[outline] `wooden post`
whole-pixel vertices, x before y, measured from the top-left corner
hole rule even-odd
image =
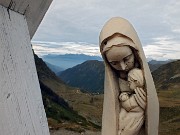
[[[4,0],[0,0],[0,6],[0,134],[5,135],[49,135],[49,131],[46,117],[43,104],[36,70],[34,60],[31,44],[30,40],[40,22],[36,22],[36,27],[31,27],[34,29],[30,30],[31,26],[27,19],[28,16],[26,16],[10,9],[11,8],[5,7],[1,2]],[[24,3],[18,3],[23,4]]]

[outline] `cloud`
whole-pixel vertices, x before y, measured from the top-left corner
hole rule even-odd
[[[92,44],[91,44],[83,42],[50,42],[34,41],[33,43],[32,41],[34,52],[35,50],[35,53],[41,57],[44,55],[51,54],[84,54],[94,56],[100,56],[99,47],[96,46],[98,45]]]
[[[153,0],[148,2],[141,0],[136,1],[132,0],[127,1],[115,0],[85,0],[87,1],[81,0],[73,0],[69,1],[65,0],[54,0],[37,33],[36,40],[40,39],[42,40],[46,39],[60,41],[67,41],[71,40],[75,41],[98,42],[98,36],[101,29],[105,22],[110,18],[114,16],[121,16],[126,18],[132,22],[137,29],[142,37],[146,37],[143,35],[151,35],[151,34],[155,35],[160,32],[168,31],[170,25],[176,22],[176,18],[178,18],[179,9],[177,5],[178,1],[171,0],[173,1],[171,2],[159,0]],[[171,18],[171,23],[166,23],[169,22],[169,18]]]
[[[32,42],[35,53],[41,57],[44,55],[51,54],[84,54],[94,56],[100,56],[99,47],[98,48],[96,44],[91,44],[84,42],[49,42],[36,41]],[[160,37],[158,38],[154,38],[153,40],[154,42],[143,47],[146,57],[158,60],[177,59],[180,55],[180,50],[178,50],[179,46],[179,42],[176,42],[172,39],[174,38],[164,37]]]
[[[180,22],[180,16],[179,18],[180,11],[179,6],[180,8],[180,1],[176,0],[170,2],[169,3],[166,7],[166,8],[168,12],[167,11],[164,15],[164,22],[169,25],[173,33],[174,32],[180,34],[180,24],[179,26]]]
[[[179,51],[180,43],[175,41],[174,40],[173,38],[165,37],[160,37],[158,38],[154,38],[154,42],[151,44],[149,44],[143,47],[144,50],[147,58],[152,58],[158,60],[177,59],[178,59],[180,55],[180,49]]]
[[[161,0],[153,0],[149,1],[139,0],[130,0],[126,1],[118,0],[71,0],[70,1],[64,0],[54,0],[51,6],[42,23],[34,36],[33,41],[56,42],[53,46],[58,48],[60,52],[60,46],[54,46],[56,43],[59,44],[63,42],[71,42],[75,44],[72,45],[73,49],[64,47],[67,51],[70,50],[73,52],[77,52],[75,48],[78,50],[78,53],[83,51],[77,49],[84,45],[79,46],[79,42],[84,42],[93,47],[98,48],[98,43],[99,33],[105,22],[112,17],[116,16],[120,16],[125,18],[129,20],[134,26],[146,51],[147,56],[156,56],[160,58],[160,56],[172,58],[175,57],[174,54],[167,53],[163,48],[169,46],[173,43],[172,52],[175,47],[178,51],[180,40],[180,16],[179,18],[180,10],[180,1],[176,0],[167,1]],[[172,39],[165,39],[167,40],[157,39],[163,37],[170,38]],[[56,52],[55,49],[50,52]],[[152,54],[156,52],[156,55]],[[154,52],[149,52],[151,50]]]

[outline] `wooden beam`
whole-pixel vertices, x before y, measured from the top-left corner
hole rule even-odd
[[[1,5],[5,7],[9,10],[12,10],[26,16],[28,27],[29,28],[30,38],[32,38],[38,27],[44,16],[50,5],[52,1],[53,0],[0,0],[0,5]]]
[[[6,7],[0,6],[0,134],[5,135],[49,135],[49,131],[46,117],[42,100],[42,98],[35,66],[28,27],[25,16],[11,10],[8,11]]]

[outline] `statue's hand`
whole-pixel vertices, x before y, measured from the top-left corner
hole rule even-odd
[[[137,112],[143,112],[143,110],[138,103],[135,98],[135,94],[132,94],[129,98],[128,100],[122,101],[121,102],[122,107],[127,111],[130,112],[128,111]]]
[[[134,90],[135,92],[134,96],[137,102],[141,108],[145,110],[147,102],[147,97],[145,96],[147,96],[145,91],[141,88],[138,87]]]
[[[119,97],[120,101],[124,101],[123,102],[129,99],[129,96],[127,92],[122,92]]]
[[[130,103],[129,100],[130,99],[123,101],[122,100],[121,104],[124,109],[129,112],[132,108]]]
[[[133,93],[130,97],[127,93],[128,92],[123,92],[122,94],[121,92],[120,98],[121,104],[123,108],[127,111],[129,111],[135,108],[139,107],[140,108],[137,102],[136,101],[135,97],[134,99],[134,95]],[[135,109],[137,110],[135,111],[141,111],[139,110]],[[126,100],[121,100],[124,99]]]

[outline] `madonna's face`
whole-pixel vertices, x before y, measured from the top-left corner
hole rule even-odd
[[[128,71],[132,69],[133,67],[134,69],[134,55],[131,49],[129,48],[131,47],[125,46],[113,46],[112,48],[105,53],[107,59],[110,64],[114,69],[124,71]]]

